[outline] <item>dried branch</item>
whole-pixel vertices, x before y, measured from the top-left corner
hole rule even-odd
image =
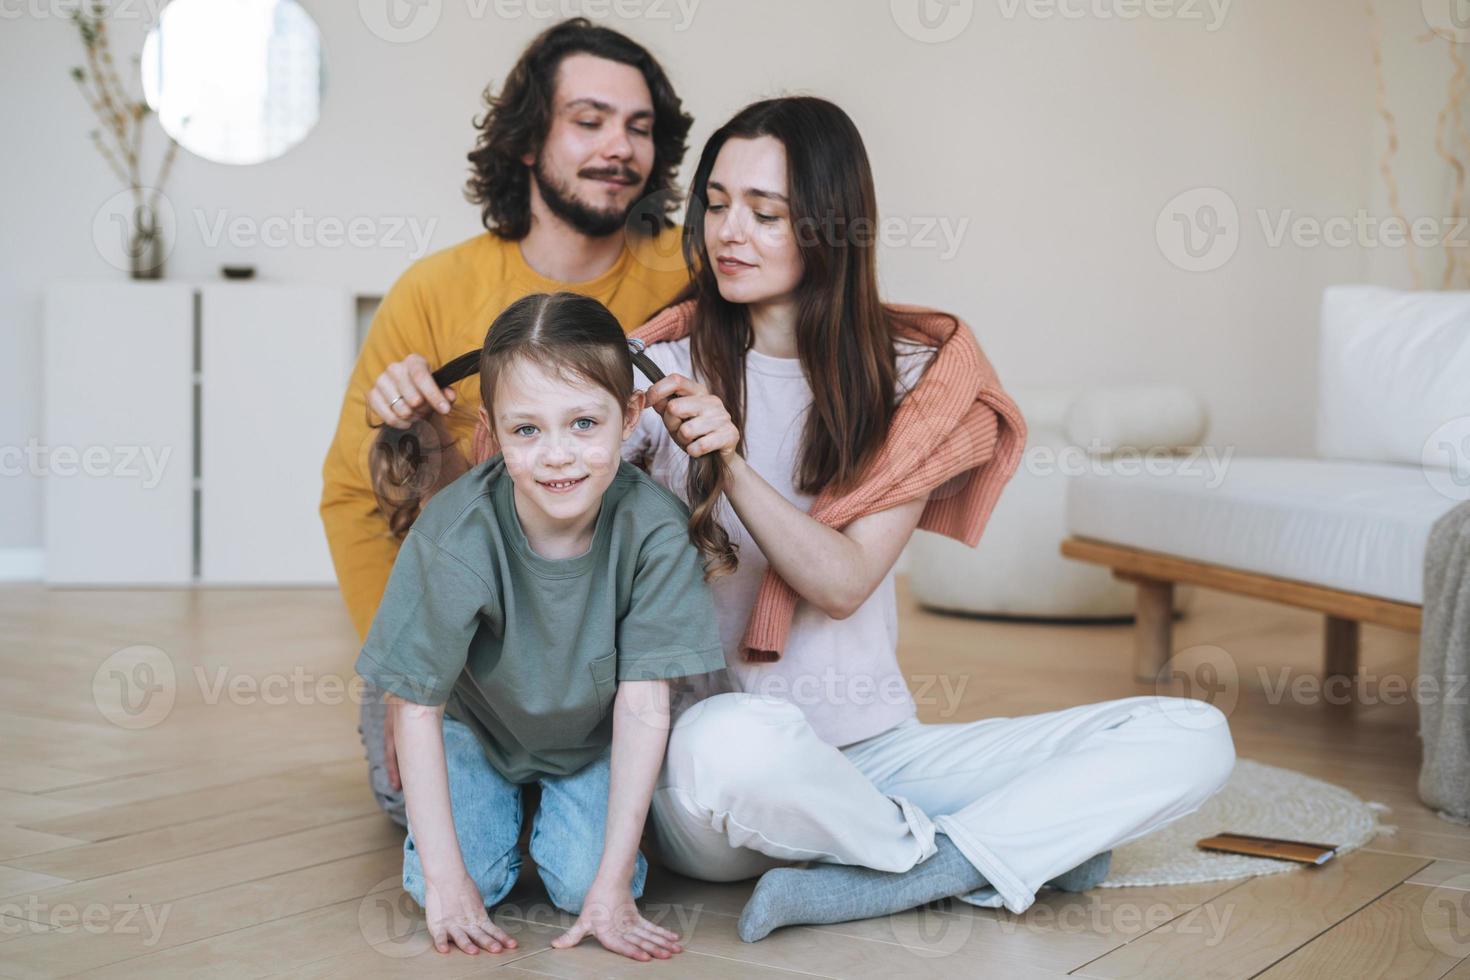
[[[1450,102],[1449,111],[1453,126],[1454,144],[1470,157],[1470,134],[1466,130],[1462,108],[1466,98],[1470,93],[1470,73],[1458,45],[1450,41],[1448,45],[1450,59],[1454,69],[1450,85]],[[1457,226],[1462,217],[1461,206],[1465,196],[1465,188],[1468,169],[1456,157],[1457,168],[1454,201],[1454,215]],[[1451,263],[1461,271],[1462,280],[1470,283],[1470,248],[1460,247],[1448,250]]]
[[[1452,118],[1458,118],[1460,110],[1460,94],[1465,71],[1464,64],[1455,57],[1455,42],[1449,41],[1452,61],[1456,63],[1456,70],[1449,82],[1447,100],[1437,116],[1434,143],[1436,152],[1454,171],[1454,186],[1451,205],[1451,217],[1457,225],[1462,213],[1463,195],[1467,169],[1446,144],[1446,134]],[[1441,245],[1445,252],[1445,265],[1441,282],[1441,289],[1452,288],[1457,261],[1454,252],[1442,239]]]
[[[1393,215],[1407,228],[1408,223],[1401,209],[1398,185],[1393,173],[1392,161],[1398,150],[1397,124],[1394,116],[1388,108],[1382,54],[1383,27],[1372,1],[1368,0],[1367,9],[1372,28],[1370,36],[1371,40],[1372,59],[1377,85],[1377,109],[1386,126],[1387,144],[1379,168],[1387,189],[1389,207]],[[1414,289],[1422,289],[1422,281],[1417,262],[1416,247],[1410,235],[1405,249]]]
[[[89,10],[80,8],[71,13],[85,51],[86,67],[74,67],[70,72],[88,107],[101,123],[101,129],[90,131],[90,138],[107,165],[132,192],[137,209],[144,206],[144,188],[141,171],[144,128],[151,111],[144,99],[131,97],[118,72],[111,48],[107,19],[110,10],[104,0],[94,0]],[[165,133],[168,142],[148,204],[150,210],[156,207],[162,188],[170,173],[178,152],[178,143]],[[116,144],[110,147],[108,137]]]

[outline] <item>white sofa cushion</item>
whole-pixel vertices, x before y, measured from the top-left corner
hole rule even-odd
[[[1368,460],[1410,464],[1444,465],[1442,453],[1426,453],[1426,444],[1436,429],[1470,415],[1470,292],[1406,292],[1370,286],[1336,286],[1325,290],[1321,312],[1316,450],[1324,458]]]
[[[1281,458],[1234,458],[1225,466],[1223,479],[1201,465],[1200,472],[1087,474],[1069,481],[1066,518],[1072,534],[1234,568],[1411,603],[1422,603],[1423,558],[1430,525],[1458,502],[1433,489],[1418,466]]]

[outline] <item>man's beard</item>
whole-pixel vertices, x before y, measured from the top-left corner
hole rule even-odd
[[[570,187],[558,183],[543,167],[539,158],[532,169],[532,175],[549,210],[584,235],[594,238],[605,237],[623,229],[635,202],[616,212],[594,209],[576,197]],[[637,172],[625,167],[600,170],[584,170],[581,175],[594,177],[612,175],[638,180]]]

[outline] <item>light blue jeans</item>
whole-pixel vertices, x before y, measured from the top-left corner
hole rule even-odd
[[[488,761],[475,735],[466,725],[446,716],[442,723],[453,819],[464,864],[488,908],[499,903],[512,890],[522,862],[518,846],[523,817],[521,787],[505,779]],[[566,911],[578,914],[600,864],[606,827],[611,751],[571,775],[540,779],[541,801],[533,820],[530,850],[552,903]],[[424,873],[411,828],[404,845],[403,887],[422,907],[425,897]],[[648,863],[640,851],[631,887],[634,898],[642,896]]]

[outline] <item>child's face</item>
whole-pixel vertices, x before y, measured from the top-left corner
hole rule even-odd
[[[619,468],[621,444],[636,427],[643,405],[643,391],[636,392],[627,406],[620,405],[612,394],[598,385],[568,379],[537,364],[518,359],[500,374],[494,396],[494,419],[485,422],[505,460],[507,469],[521,497],[555,521],[571,521],[595,511]]]

